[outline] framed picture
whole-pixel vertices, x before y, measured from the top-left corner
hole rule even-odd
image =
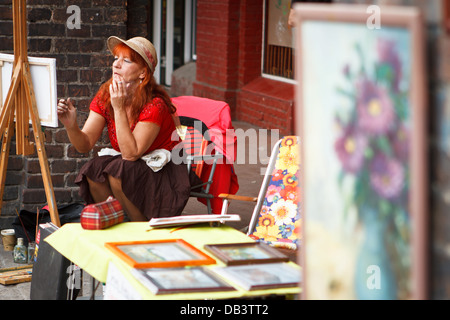
[[[330,5],[298,4],[296,8],[297,19],[297,57],[296,126],[302,141],[302,201],[305,217],[303,223],[304,244],[302,248],[302,265],[305,271],[303,298],[323,299],[422,299],[426,297],[427,251],[427,200],[426,125],[427,121],[423,21],[420,11],[412,7],[385,7],[336,4]]]
[[[206,269],[199,267],[193,267],[191,268],[186,268],[132,269],[131,273],[145,286],[153,293],[157,295],[162,294],[167,294],[191,292],[205,292],[228,291],[232,291],[236,289]]]
[[[211,270],[225,279],[230,282],[237,285],[245,290],[250,291],[263,289],[293,287],[299,286],[301,278],[301,272],[299,267],[293,264],[287,263],[270,263],[268,264],[258,264],[248,265],[232,266],[211,268]]]
[[[206,265],[216,264],[215,260],[204,253],[187,242],[181,239],[172,239],[168,240],[131,241],[127,242],[113,242],[105,243],[105,246],[134,268],[161,268]]]
[[[41,126],[54,127],[58,127],[57,104],[57,92],[56,69],[56,59],[52,58],[48,58],[28,57],[33,87]],[[6,99],[10,86],[13,69],[14,55],[0,53],[0,105],[3,105]]]
[[[214,255],[226,264],[229,265],[237,265],[261,263],[285,262],[290,261],[288,257],[276,249],[269,246],[269,245],[259,242],[253,243],[233,243],[227,244],[205,245],[205,249]]]

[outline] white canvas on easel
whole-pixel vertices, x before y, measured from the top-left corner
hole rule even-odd
[[[27,57],[30,64],[31,77],[36,98],[36,102],[38,110],[41,126],[54,127],[58,127],[57,106],[57,94],[56,71],[56,59],[52,58],[47,58]],[[10,85],[14,59],[14,55],[4,54],[0,54],[0,101],[2,106],[5,102]]]

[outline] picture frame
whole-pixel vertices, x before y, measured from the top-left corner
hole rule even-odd
[[[301,281],[301,272],[299,267],[291,263],[284,263],[251,264],[253,265],[240,265],[210,268],[210,269],[228,282],[235,284],[245,290],[250,291],[268,289],[294,287],[298,287]]]
[[[113,242],[104,243],[106,247],[128,264],[134,268],[164,268],[205,265],[216,264],[215,260],[203,252],[184,240],[180,239],[169,239],[165,240],[151,240],[135,241]]]
[[[56,68],[56,59],[54,58],[28,57],[30,68],[32,83],[41,126],[54,127],[58,127],[57,104],[57,91]],[[14,55],[0,53],[0,105],[3,106],[10,86],[14,60]]]
[[[238,243],[216,244],[205,245],[204,248],[215,256],[227,265],[238,265],[251,264],[264,263],[285,262],[289,262],[289,257],[285,255],[278,250],[262,242],[254,242],[250,243]]]
[[[427,299],[427,187],[426,132],[427,115],[426,104],[424,24],[422,13],[415,7],[375,6],[336,4],[327,5],[297,4],[295,8],[297,21],[296,40],[297,45],[296,66],[296,129],[302,140],[302,201],[304,213],[303,229],[304,243],[300,260],[305,273],[302,299]]]
[[[233,291],[237,289],[224,281],[206,268],[200,267],[188,267],[184,268],[170,268],[132,269],[130,273],[155,295],[166,294],[202,292]]]

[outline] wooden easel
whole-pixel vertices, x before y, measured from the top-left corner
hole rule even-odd
[[[3,137],[1,148],[0,169],[0,180],[1,184],[0,195],[0,206],[2,201],[5,183],[10,144],[14,128],[14,116],[16,120],[15,128],[16,132],[16,154],[21,155],[29,155],[34,153],[34,143],[29,141],[29,126],[30,116],[33,129],[38,156],[48,205],[52,223],[59,227],[60,222],[53,189],[44,143],[44,137],[41,127],[31,76],[30,67],[28,59],[27,51],[26,0],[13,0],[13,26],[14,48],[14,61],[10,87],[4,105],[1,109],[0,118],[0,133]]]

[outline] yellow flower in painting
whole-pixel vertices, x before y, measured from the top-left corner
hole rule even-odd
[[[271,214],[274,216],[276,225],[286,224],[290,224],[297,214],[297,205],[295,204],[290,200],[279,199],[278,201],[271,206]]]
[[[279,237],[279,229],[278,227],[274,225],[266,227],[261,225],[256,227],[256,230],[253,235],[258,237],[259,239],[263,239],[266,241],[276,241]]]
[[[288,174],[289,173],[295,174],[299,169],[300,162],[299,151],[298,145],[296,145],[289,147],[285,146],[281,146],[280,149],[276,165],[276,167],[282,170],[287,170]]]
[[[321,300],[328,300],[335,299],[342,300],[355,299],[355,287],[354,278],[356,261],[355,260],[356,256],[355,251],[359,243],[357,240],[344,245],[330,230],[326,229],[324,225],[308,220],[308,226],[305,231],[308,241],[308,253],[305,260],[306,266],[310,272],[307,283],[308,297],[312,299]]]

